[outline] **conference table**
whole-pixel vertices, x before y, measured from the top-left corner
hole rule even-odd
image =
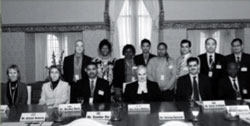
[[[120,105],[120,121],[110,121],[108,122],[114,126],[158,126],[162,125],[165,121],[159,120],[158,112],[168,112],[183,111],[185,116],[184,122],[188,122],[193,124],[195,126],[246,126],[250,125],[242,120],[230,121],[225,118],[225,110],[221,109],[217,110],[210,110],[200,109],[200,112],[198,116],[199,122],[193,122],[192,119],[193,117],[190,110],[190,103],[186,102],[154,102],[150,104],[151,110],[147,112],[131,112],[127,109],[128,104],[124,103]],[[18,122],[22,113],[27,112],[46,112],[48,116],[45,121],[52,121],[54,126],[67,124],[77,119],[85,117],[88,111],[111,111],[115,105],[111,104],[104,103],[102,104],[92,104],[94,105],[84,104],[82,106],[82,111],[76,114],[72,114],[64,117],[59,117],[62,119],[58,122],[58,109],[54,108],[50,108],[44,105],[36,105],[10,106],[10,110],[7,113],[5,117],[1,117],[1,122]],[[250,105],[243,101],[225,101],[226,105]]]

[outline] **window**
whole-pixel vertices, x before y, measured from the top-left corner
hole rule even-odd
[[[68,51],[68,44],[67,40],[68,40],[67,36],[62,36],[60,37],[59,33],[58,35],[52,34],[47,34],[47,66],[52,66],[50,65],[54,64],[54,60],[55,58],[55,63],[58,65],[60,61],[62,51],[64,51],[64,56],[67,55]],[[63,57],[62,58],[63,60]]]
[[[151,37],[151,30],[152,20],[149,13],[146,8],[143,2],[143,0],[125,0],[119,17],[117,23],[118,23],[119,43],[120,41],[119,46],[121,50],[125,44],[132,44],[135,46],[136,50],[140,49],[140,41],[145,38],[149,39],[150,41]]]

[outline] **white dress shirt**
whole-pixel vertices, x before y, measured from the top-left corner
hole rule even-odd
[[[191,97],[193,100],[194,94],[194,92],[193,87],[194,89],[193,82],[194,82],[193,77],[196,77],[196,79],[198,91],[199,95],[198,93],[200,102],[202,99],[200,95],[199,84],[199,78],[198,74],[194,75],[190,74],[189,73],[192,85],[192,93]]]
[[[235,86],[234,88],[234,83],[233,78],[235,80],[235,83],[237,87],[237,92],[240,91],[239,87],[238,78],[236,77],[234,78],[230,77],[229,75],[229,78],[231,82],[232,86],[236,92]]]
[[[212,57],[212,63],[214,63],[215,61],[215,53],[207,53],[207,61],[209,68],[210,66],[210,69],[212,64],[210,64],[209,60],[211,55]]]

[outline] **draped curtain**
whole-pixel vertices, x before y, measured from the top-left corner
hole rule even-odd
[[[110,39],[112,40],[110,40],[113,46],[113,53],[114,57],[120,57],[120,50],[118,34],[118,29],[117,20],[119,16],[123,6],[124,0],[110,0],[109,7],[110,24]]]

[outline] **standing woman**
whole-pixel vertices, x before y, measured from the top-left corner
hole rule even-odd
[[[98,77],[99,77],[106,80],[111,84],[111,83],[113,79],[113,68],[115,61],[115,57],[114,59],[111,55],[112,49],[111,43],[106,39],[103,39],[100,43],[98,49],[98,53],[99,53],[98,57],[96,57],[93,61],[97,63],[98,69]]]
[[[159,43],[157,47],[157,51],[158,55],[150,60],[147,67],[148,77],[149,80],[153,81],[158,83],[161,90],[161,95],[162,101],[173,101],[174,97],[174,91],[176,79],[176,64],[173,58],[171,58],[168,54],[167,49],[168,47],[166,43],[162,42],[160,43]]]
[[[21,81],[20,72],[18,66],[13,64],[14,65],[10,65],[7,70],[8,81],[7,83],[2,85],[2,97],[1,95],[2,103],[0,104],[13,105],[26,105],[28,97],[27,88],[26,84],[22,83]]]
[[[69,103],[70,93],[70,88],[68,83],[64,81],[61,80],[61,72],[59,68],[56,66],[54,65],[50,67],[49,72],[49,77],[50,81],[44,84],[43,83],[41,97],[39,101],[39,104],[42,105],[46,105],[56,107],[60,104],[64,104]]]

